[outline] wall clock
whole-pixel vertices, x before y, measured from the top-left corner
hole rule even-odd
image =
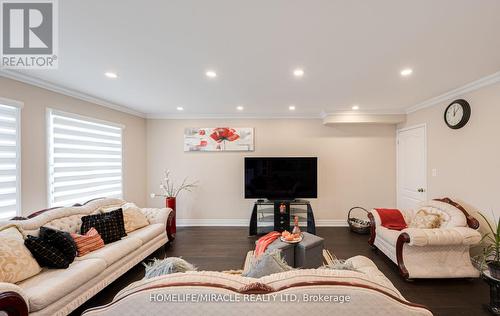
[[[468,102],[462,99],[459,99],[452,102],[446,109],[444,113],[444,119],[447,126],[453,129],[459,129],[465,126],[469,120],[471,113],[471,108]]]

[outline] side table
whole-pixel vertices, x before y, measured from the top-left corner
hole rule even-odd
[[[488,270],[481,272],[481,276],[486,283],[490,286],[490,301],[489,305],[484,304],[486,308],[494,315],[500,315],[500,280],[493,278]]]

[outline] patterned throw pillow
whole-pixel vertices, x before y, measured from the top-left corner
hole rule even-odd
[[[64,268],[68,268],[70,262],[67,259],[62,252],[45,240],[39,237],[28,235],[24,242],[26,246],[31,252],[40,266],[45,266],[51,268],[56,268],[60,269]]]
[[[0,228],[0,282],[16,283],[29,278],[37,274],[41,271],[41,268],[33,256],[24,244],[24,238],[20,231],[13,225],[8,225]]]
[[[106,215],[112,216],[116,219],[118,226],[120,237],[124,237],[128,235],[127,234],[125,228],[124,220],[123,211],[120,207],[119,209],[114,210],[106,213]]]
[[[73,262],[77,252],[77,248],[73,239],[69,233],[53,229],[46,227],[40,227],[39,237],[43,239],[56,248],[61,251],[69,262],[69,264]]]
[[[81,235],[73,233],[71,233],[71,236],[74,240],[76,244],[78,255],[80,257],[85,255],[88,253],[104,247],[104,242],[103,240],[95,228],[91,228],[85,235]]]
[[[82,217],[81,234],[86,234],[93,226],[101,236],[105,244],[107,244],[119,240],[126,235],[123,220],[123,213],[121,209],[119,209],[114,211],[107,213],[102,214],[90,215]]]
[[[410,224],[410,228],[431,229],[438,228],[440,227],[443,220],[441,216],[438,214],[434,214],[430,213],[425,210],[421,209],[416,214],[412,220]]]
[[[149,225],[149,222],[146,217],[138,207],[134,206],[130,206],[130,207],[124,209],[123,212],[123,216],[125,229],[126,233],[129,233],[133,231]]]

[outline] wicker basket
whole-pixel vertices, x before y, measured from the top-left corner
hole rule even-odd
[[[349,210],[348,214],[348,218],[347,220],[350,230],[356,233],[361,234],[369,234],[370,232],[370,221],[353,217],[351,217],[351,212],[356,209],[358,209],[362,210],[366,213],[368,214],[369,213],[365,208],[361,207],[354,207]]]

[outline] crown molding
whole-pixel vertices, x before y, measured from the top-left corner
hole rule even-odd
[[[500,82],[500,71],[484,77],[442,94],[410,107],[406,111],[406,115],[428,107],[434,106],[453,99],[463,96],[463,95],[474,91],[487,86]]]
[[[386,124],[393,125],[401,123],[406,120],[406,114],[373,114],[351,113],[340,113],[336,114],[330,114],[326,115],[323,119],[323,125],[330,126],[341,124]]]
[[[322,111],[318,113],[301,114],[297,113],[296,115],[292,114],[276,113],[265,114],[245,113],[221,114],[199,114],[177,113],[150,113],[145,116],[149,119],[177,119],[181,120],[190,119],[324,119],[329,116],[334,115],[346,114],[365,115],[403,115],[407,113],[405,111],[391,110],[385,110],[358,111],[339,110],[339,111],[328,112]]]
[[[252,113],[246,114],[240,113],[242,114],[188,114],[184,113],[180,114],[172,113],[160,113],[156,114],[150,113],[146,115],[146,119],[170,119],[174,120],[203,119],[321,119],[323,115],[319,114],[299,114],[295,115],[285,114],[258,114]]]
[[[76,90],[71,89],[55,84],[49,82],[35,77],[10,70],[0,69],[0,76],[35,86],[61,94],[85,101],[99,105],[118,111],[140,117],[146,118],[146,114],[129,108],[125,106],[116,104],[90,95]]]
[[[249,223],[249,219],[177,219],[177,227],[204,226],[214,226],[237,227],[248,227]],[[316,227],[348,227],[346,220],[331,219],[327,220],[316,220]]]

